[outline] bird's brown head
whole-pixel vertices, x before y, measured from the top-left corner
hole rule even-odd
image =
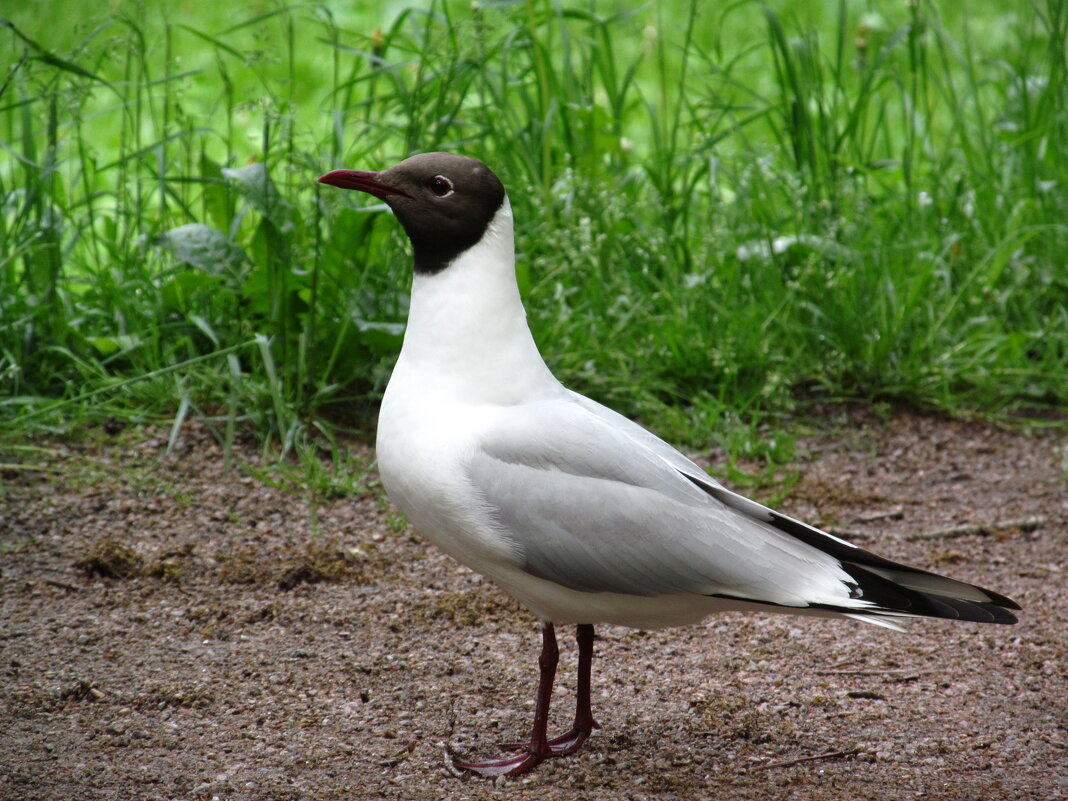
[[[416,273],[432,274],[439,272],[458,256],[480,240],[505,199],[505,190],[499,179],[481,161],[456,154],[435,152],[413,156],[384,171],[374,172],[341,169],[329,172],[317,179],[322,183],[368,193],[383,201],[393,210],[413,245]]]

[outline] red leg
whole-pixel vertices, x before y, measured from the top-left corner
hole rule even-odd
[[[490,777],[518,775],[530,770],[554,753],[547,740],[547,728],[550,702],[559,653],[553,624],[545,621],[542,625],[543,646],[539,659],[540,674],[534,721],[530,742],[524,747],[523,752],[514,756],[469,763],[454,763],[457,768],[468,770]]]
[[[600,728],[593,717],[591,705],[591,681],[594,629],[592,624],[581,624],[577,626],[576,635],[579,650],[578,677],[575,718],[572,728],[566,733],[549,741],[548,744],[554,756],[567,756],[577,751],[590,735],[593,729]]]
[[[505,749],[522,752],[514,756],[472,763],[455,763],[456,767],[473,771],[485,776],[517,775],[530,770],[546,758],[565,756],[575,753],[589,737],[593,730],[600,727],[593,718],[591,704],[591,683],[594,630],[592,624],[580,624],[575,631],[579,652],[575,718],[573,725],[568,732],[551,740],[547,739],[547,725],[552,687],[559,656],[554,629],[550,622],[543,625],[543,647],[539,662],[541,670],[533,730],[529,743],[512,743],[504,745]]]

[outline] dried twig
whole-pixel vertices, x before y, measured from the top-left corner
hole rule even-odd
[[[858,749],[850,749],[800,757],[792,759],[755,766],[752,770],[767,770],[784,767],[787,767],[807,762],[828,759],[843,758],[853,756],[858,753]]]
[[[1048,523],[1048,517],[1038,516],[997,523],[983,523],[958,526],[936,530],[897,535],[897,538],[907,541],[915,541],[953,539],[969,536],[996,536],[1001,533],[1016,530],[1027,532],[1034,530]],[[873,540],[877,535],[869,532],[837,527],[827,527],[828,533],[850,540]],[[883,533],[878,535],[880,538],[891,539],[896,536]]]
[[[957,526],[945,529],[904,535],[904,539],[910,541],[921,540],[952,539],[967,536],[993,536],[999,533],[1017,529],[1025,532],[1032,531],[1044,525],[1047,521],[1047,517],[1030,517],[1021,519],[991,524],[976,524]]]
[[[858,523],[869,523],[887,519],[900,519],[904,517],[904,511],[902,507],[896,507],[887,511],[875,512],[856,516],[851,519],[851,522]]]
[[[43,579],[43,581],[46,585],[72,592],[80,592],[81,588],[71,584],[53,579]]]
[[[410,741],[390,757],[380,760],[378,764],[384,767],[394,767],[409,758],[416,746],[416,741]]]
[[[833,669],[829,670],[815,671],[816,675],[845,675],[868,676],[883,676],[889,674],[900,674],[904,673],[913,674],[918,674],[926,671],[918,671],[912,668],[889,669],[889,668],[876,670],[870,669],[845,669],[837,670]]]

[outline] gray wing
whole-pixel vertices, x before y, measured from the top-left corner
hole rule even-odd
[[[587,397],[570,390],[566,390],[570,399],[586,411],[599,418],[620,433],[625,435],[646,448],[667,462],[677,470],[707,486],[722,487],[720,483],[706,473],[702,468],[686,457],[675,448],[625,416]]]
[[[850,603],[851,579],[837,559],[712,496],[687,476],[694,470],[708,481],[703,471],[665,443],[620,416],[618,421],[569,398],[511,407],[484,432],[467,465],[469,479],[480,495],[500,534],[509,541],[523,570],[575,590],[650,595],[691,593],[729,597],[792,606]]]

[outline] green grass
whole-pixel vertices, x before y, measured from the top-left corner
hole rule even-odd
[[[410,278],[406,245],[395,221],[364,198],[319,187],[314,178],[333,167],[381,168],[417,151],[452,149],[483,158],[507,184],[518,221],[519,273],[534,333],[551,366],[566,383],[642,420],[675,441],[724,444],[732,454],[789,455],[788,421],[814,401],[902,402],[956,413],[1004,417],[1057,417],[1068,402],[1068,10],[1064,1],[898,4],[875,14],[846,3],[663,2],[620,10],[617,3],[529,1],[501,3],[446,2],[351,11],[352,4],[254,4],[242,13],[203,4],[114,7],[24,4],[1,35],[0,141],[0,425],[13,432],[63,428],[105,418],[180,422],[194,414],[210,421],[228,442],[239,427],[253,426],[271,448],[330,439],[337,427],[360,426],[372,414],[398,350]]]

